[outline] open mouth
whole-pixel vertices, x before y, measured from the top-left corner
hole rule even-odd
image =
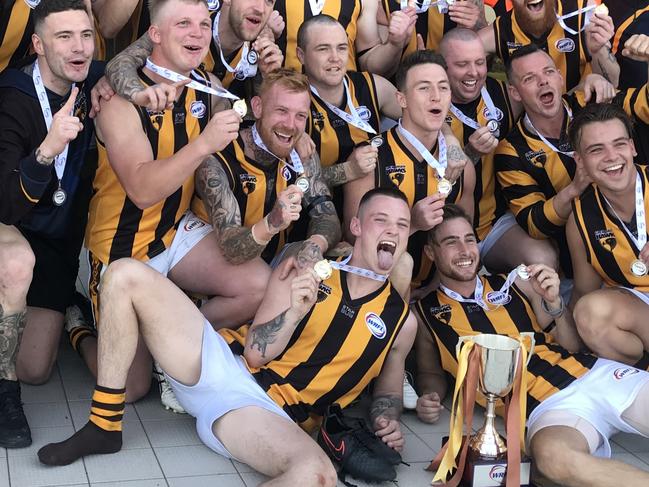
[[[553,104],[555,97],[554,93],[550,91],[551,92],[545,92],[540,95],[540,100],[543,105],[545,105],[549,106]]]
[[[442,110],[439,108],[434,108],[430,110],[429,111],[429,112],[436,116],[438,116],[442,114]]]
[[[609,176],[617,176],[621,175],[624,170],[624,164],[620,163],[621,164],[617,164],[604,168],[603,171]]]
[[[383,270],[391,270],[393,263],[393,257],[396,250],[396,243],[391,241],[381,240],[377,246],[378,263],[380,268]]]
[[[258,27],[261,23],[261,18],[257,17],[254,17],[248,16],[244,19],[254,27]]]
[[[78,59],[74,60],[68,61],[70,62],[68,63],[77,68],[79,68],[84,67],[87,63],[87,61],[82,59]]]
[[[533,1],[528,2],[526,6],[527,6],[528,10],[533,11],[531,12],[537,13],[542,11],[544,4],[544,0],[531,0]]]
[[[200,46],[194,45],[186,45],[182,47],[193,54],[199,53],[202,49]]]
[[[281,143],[285,144],[289,144],[291,143],[293,138],[291,134],[286,134],[282,132],[274,131],[273,132],[275,136]]]
[[[465,80],[461,82],[463,86],[464,86],[467,88],[474,89],[476,86],[478,82],[477,80],[473,79],[471,80]]]

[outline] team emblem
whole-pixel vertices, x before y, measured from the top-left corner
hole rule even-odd
[[[321,131],[324,127],[325,123],[325,119],[323,114],[320,112],[316,110],[312,110],[311,114],[312,116],[313,123],[316,129],[316,130]]]
[[[544,168],[544,166],[547,160],[547,156],[544,150],[540,150],[538,151],[529,151],[525,154],[525,158],[531,163],[540,168]]]
[[[444,305],[430,308],[430,312],[433,317],[438,321],[448,325],[450,321],[451,317],[452,309],[450,305]]]
[[[565,53],[573,52],[574,51],[576,47],[575,43],[572,39],[568,38],[563,38],[556,41],[555,46],[558,51]]]
[[[162,125],[164,116],[164,112],[162,111],[151,111],[147,110],[147,114],[148,113],[150,118],[150,122],[155,130],[160,132]]]
[[[385,338],[387,331],[387,327],[383,321],[376,313],[370,312],[365,315],[365,322],[367,327],[372,334],[374,336],[379,339]]]
[[[400,166],[392,165],[385,168],[386,173],[393,184],[398,187],[401,185],[404,180],[406,172],[405,166]]]
[[[256,176],[248,174],[240,174],[240,180],[244,194],[248,195],[255,191],[257,180]]]
[[[615,248],[617,244],[616,238],[611,230],[605,229],[607,230],[599,230],[595,231],[595,237],[600,245],[607,251],[612,252]]]
[[[322,282],[320,282],[318,288],[317,298],[317,303],[319,303],[323,301],[328,298],[331,294],[332,290],[333,289]]]

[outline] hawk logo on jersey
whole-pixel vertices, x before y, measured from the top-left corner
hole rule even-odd
[[[525,154],[525,158],[531,163],[535,165],[536,167],[543,168],[547,160],[547,156],[544,150],[540,149],[542,150],[536,151],[529,151]]]
[[[516,42],[514,42],[508,41],[507,44],[508,51],[510,56],[517,50],[522,47],[523,47],[523,44]]]
[[[430,310],[431,315],[438,321],[439,321],[447,325],[450,323],[452,309],[450,305],[445,304],[438,307],[431,307]]]
[[[452,123],[454,119],[452,115],[447,115],[445,119],[445,122],[449,124],[451,124]]]
[[[317,303],[319,303],[323,301],[328,298],[331,294],[332,290],[333,289],[322,282],[319,283],[319,284],[317,296]]]
[[[256,176],[248,174],[241,174],[239,176],[242,187],[244,194],[248,195],[255,191],[257,180]]]
[[[311,112],[313,124],[317,131],[319,131],[319,132],[323,130],[325,125],[325,119],[324,114],[316,110],[312,110],[312,112]]]
[[[73,111],[74,116],[78,118],[82,123],[84,120],[88,112],[87,107],[87,99],[84,91],[80,90],[75,101]]]
[[[572,39],[568,38],[563,38],[556,41],[555,46],[558,51],[565,53],[573,52],[574,51],[576,47],[575,43]]]
[[[147,109],[147,112],[149,116],[150,120],[150,122],[155,130],[159,132],[161,129],[163,121],[164,116],[164,112],[162,111],[151,111]]]
[[[595,237],[599,244],[607,251],[612,252],[617,244],[616,238],[611,230],[606,229],[604,230],[598,230],[594,232]]]
[[[390,165],[392,166],[386,166],[385,171],[389,178],[395,186],[399,187],[402,183],[405,177],[406,171],[405,166]]]

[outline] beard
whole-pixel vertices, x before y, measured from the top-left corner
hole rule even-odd
[[[514,4],[514,9],[517,21],[522,30],[527,34],[537,38],[541,36],[545,33],[551,30],[556,20],[556,0],[545,0],[543,17],[535,19],[526,6],[518,7]]]

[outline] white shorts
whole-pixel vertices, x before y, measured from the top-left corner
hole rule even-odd
[[[560,425],[538,421],[546,412],[565,411],[586,421],[595,428],[601,437],[598,447],[590,453],[597,456],[608,458],[612,455],[609,440],[614,434],[621,432],[642,434],[622,419],[622,414],[633,402],[643,386],[649,382],[649,373],[618,362],[599,358],[591,370],[564,389],[549,397],[533,410],[527,422],[528,433],[527,434],[528,442],[536,432],[547,426]]]
[[[164,251],[145,263],[166,277],[170,270],[174,267],[206,236],[212,232],[212,226],[207,223],[198,217],[192,211],[187,211],[180,222],[176,233],[169,247]]]
[[[647,305],[649,306],[649,293],[644,293],[635,289],[622,286],[619,286],[619,288],[624,289],[628,291],[637,297]]]
[[[291,418],[273,401],[257,383],[246,367],[241,356],[233,354],[227,343],[212,327],[206,319],[204,326],[201,359],[202,365],[200,378],[196,384],[190,386],[182,384],[166,374],[167,379],[171,385],[179,402],[187,412],[196,418],[196,427],[198,435],[206,445],[217,453],[227,458],[234,458],[211,430],[214,422],[230,411],[250,406],[260,407],[292,422]]]
[[[478,243],[479,252],[481,257],[485,257],[493,247],[509,229],[518,224],[513,214],[508,211],[501,216],[494,224],[492,228],[483,240]]]

